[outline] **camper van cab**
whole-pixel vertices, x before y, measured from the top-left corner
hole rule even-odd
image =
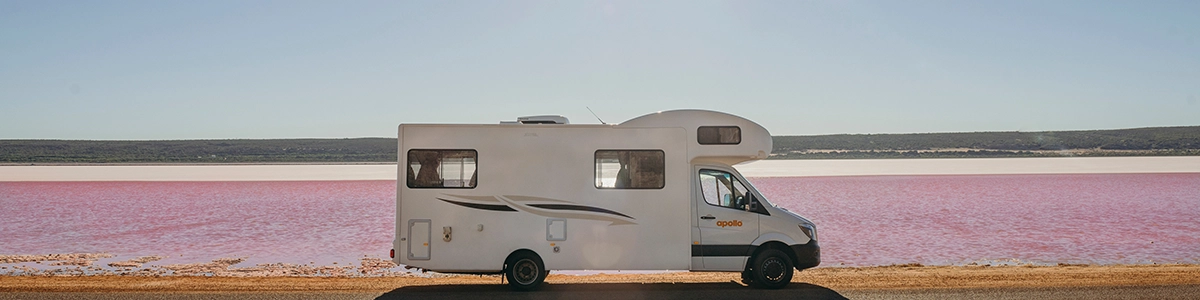
[[[535,289],[551,270],[677,270],[742,272],[743,282],[762,288],[782,288],[790,282],[794,271],[818,266],[820,260],[815,224],[771,203],[731,166],[768,157],[773,143],[767,129],[749,120],[721,112],[698,110],[678,110],[648,114],[619,124],[573,125],[561,116],[535,116],[497,124],[400,124],[398,135],[398,170],[395,237],[392,256],[396,263],[438,272],[485,274],[503,273],[510,286],[522,290]]]

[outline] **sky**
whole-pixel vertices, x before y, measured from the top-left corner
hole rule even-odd
[[[588,107],[607,123],[617,123],[652,112],[676,109],[711,109],[739,115],[763,124],[773,135],[1072,130],[1200,125],[1200,1],[470,1],[0,1],[0,139],[84,139],[95,140],[394,137],[400,123],[492,123],[532,115],[564,115],[574,123],[600,123]]]

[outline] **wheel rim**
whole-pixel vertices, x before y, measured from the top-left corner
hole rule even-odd
[[[540,271],[535,262],[529,259],[523,259],[516,262],[513,267],[514,280],[518,283],[524,285],[528,285],[534,283],[539,275]]]
[[[782,280],[786,270],[783,261],[776,257],[772,257],[767,259],[763,262],[762,271],[764,278],[772,282],[778,282]]]

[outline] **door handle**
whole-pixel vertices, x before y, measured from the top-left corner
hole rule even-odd
[[[716,218],[710,214],[710,215],[701,216],[700,218],[706,220],[712,220]]]

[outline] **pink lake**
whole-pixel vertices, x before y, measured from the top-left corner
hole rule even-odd
[[[1102,264],[1200,263],[1200,173],[1168,174],[996,175],[818,177],[751,178],[752,183],[771,201],[813,220],[819,227],[824,266],[857,266],[919,263],[928,265],[1093,263]],[[352,263],[363,257],[387,257],[393,235],[395,180],[373,181],[176,182],[0,182],[0,254],[36,254],[104,251],[120,256],[161,255],[170,257],[161,263],[205,262],[216,258],[245,257],[248,264],[266,263],[329,264],[333,262]]]
[[[814,221],[820,234],[824,266],[849,265],[855,266],[918,263],[928,265],[997,264],[1046,264],[1069,263],[1112,264],[1200,263],[1200,173],[1185,174],[992,175],[763,178],[751,180],[769,199]]]

